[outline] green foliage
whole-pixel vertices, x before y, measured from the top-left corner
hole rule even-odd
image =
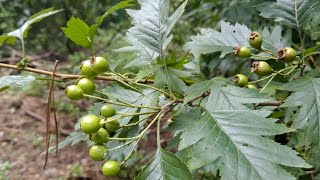
[[[109,142],[103,143],[108,149],[108,156],[98,159],[119,163],[121,167],[129,167],[133,158],[136,165],[149,161],[135,179],[189,179],[207,177],[220,179],[293,179],[314,177],[319,174],[320,119],[319,112],[320,83],[319,79],[320,71],[317,62],[319,55],[319,42],[313,41],[319,37],[320,3],[315,0],[242,1],[238,0],[217,1],[201,0],[178,1],[160,0],[137,0],[140,10],[127,9],[132,25],[126,33],[124,39],[127,45],[117,41],[112,47],[117,48],[114,56],[107,50],[109,69],[97,75],[93,74],[90,78],[114,81],[98,87],[94,93],[85,93],[83,97],[97,100],[88,110],[87,114],[95,115],[95,127],[108,129]],[[90,26],[82,20],[73,16],[62,29],[66,36],[76,44],[91,50],[90,57],[103,51],[96,48],[97,44],[103,44],[105,40],[111,39],[102,49],[110,46],[123,27],[109,25],[117,28],[114,35],[97,29],[104,26],[104,19],[112,13],[135,4],[133,0],[125,0],[112,7],[101,16]],[[65,140],[59,144],[59,148],[85,140],[92,146],[90,135],[85,136],[82,132],[74,132]],[[6,78],[0,78],[0,88],[4,89],[10,86],[24,86],[34,79],[27,80],[19,76],[14,80]],[[140,145],[147,142],[148,138],[156,136],[156,143],[146,150],[149,155],[136,153]],[[249,37],[254,29],[262,38],[254,48],[250,48]],[[112,115],[103,117],[100,108],[105,105],[114,107],[116,111]],[[8,34],[3,34],[0,42],[14,43],[14,39]],[[283,55],[289,50],[293,53],[287,62],[283,62]],[[258,62],[252,63],[253,59],[267,66],[267,70],[256,67]],[[277,21],[272,23],[256,16],[259,10],[261,16]],[[120,126],[111,130],[105,126],[113,122]],[[173,134],[172,138],[162,133],[165,127]],[[242,84],[235,80],[234,75],[244,77]],[[89,59],[89,51],[85,51],[80,59]],[[95,67],[93,61],[87,60],[87,68]],[[146,157],[141,160],[131,157],[138,154]],[[201,28],[197,35],[189,35],[196,32],[200,26],[209,28]],[[238,53],[239,47],[246,50],[244,54]],[[101,39],[93,37],[104,35],[109,36]],[[94,43],[94,38],[100,42]],[[243,18],[251,14],[250,18]],[[281,26],[275,22],[281,22]]]
[[[251,30],[243,25],[238,24],[234,25],[234,26],[227,22],[221,22],[221,32],[211,29],[202,29],[199,35],[191,37],[191,42],[189,42],[185,45],[185,49],[189,51],[197,57],[201,54],[204,54],[222,51],[220,57],[223,58],[227,54],[234,52],[234,48],[240,45],[250,47],[248,40],[249,34],[250,36]]]
[[[158,149],[156,153],[152,159],[148,164],[135,179],[138,180],[146,180],[161,179],[165,180],[176,179],[181,179],[190,180],[192,179],[192,175],[189,170],[183,162],[174,154],[170,152],[166,151],[161,148],[159,149]]]
[[[35,80],[35,77],[30,75],[26,76],[14,75],[8,75],[0,78],[0,91],[4,90],[10,87],[19,88],[24,89],[28,87],[31,82]]]
[[[14,44],[15,40],[15,38],[19,38],[22,42],[22,44],[25,37],[26,39],[28,32],[28,31],[31,27],[32,24],[39,22],[43,19],[47,17],[55,14],[62,11],[63,10],[54,10],[53,8],[49,8],[35,14],[28,18],[28,20],[19,28],[15,30],[8,33],[4,34],[0,36],[0,45],[7,42],[9,44]]]
[[[311,38],[317,39],[320,35],[320,16],[318,10],[320,7],[320,2],[317,0],[277,0],[277,2],[265,2],[255,7],[261,12],[260,15],[266,18],[270,18],[282,23],[289,27],[296,29],[297,31],[308,30],[311,34]]]
[[[284,104],[281,105],[281,107],[300,107],[299,109],[293,118],[293,122],[292,127],[298,129],[303,129],[305,134],[304,141],[308,144],[313,144],[316,146],[320,146],[320,100],[320,88],[319,90],[320,80],[317,78],[310,78],[306,77],[306,78],[285,84],[282,88],[289,91],[293,91],[292,95],[291,95],[286,99]]]

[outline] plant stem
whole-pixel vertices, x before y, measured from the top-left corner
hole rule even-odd
[[[35,73],[40,74],[51,76],[52,76],[53,73],[50,71],[43,70],[34,68],[26,67],[22,69],[17,66],[18,65],[13,65],[4,63],[0,63],[0,69],[1,67],[3,68],[14,69],[31,72]],[[77,79],[83,77],[83,75],[64,74],[61,73],[55,73],[54,76],[63,80],[72,79]],[[101,76],[96,76],[95,79],[100,80],[112,81],[116,81],[115,78],[111,77]],[[154,83],[154,81],[152,80],[141,80],[138,82],[145,83]]]
[[[277,54],[273,53],[273,52],[266,49],[261,48],[260,51],[261,51],[267,54],[271,55],[277,59],[278,59],[278,58]]]

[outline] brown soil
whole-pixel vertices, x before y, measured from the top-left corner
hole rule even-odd
[[[16,97],[15,95],[9,95],[6,91],[0,93],[0,150],[0,163],[6,161],[12,165],[6,174],[6,179],[15,179],[19,180],[24,179],[82,179],[106,179],[101,175],[100,170],[101,163],[93,162],[88,155],[88,148],[86,144],[82,143],[73,146],[69,146],[59,151],[58,157],[54,154],[50,154],[48,164],[46,170],[43,170],[44,161],[45,139],[45,122],[46,100],[42,98],[23,96]],[[59,127],[63,134],[67,134],[72,132],[74,123],[76,122],[76,119],[71,119],[66,115],[62,113],[58,113]],[[78,171],[73,172],[73,169],[78,169]],[[5,178],[5,177],[1,177],[1,171],[0,173],[0,179]],[[61,139],[65,138],[65,136],[61,135]],[[50,144],[54,145],[54,141]]]

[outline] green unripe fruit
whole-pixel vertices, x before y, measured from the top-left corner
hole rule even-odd
[[[92,134],[97,132],[101,127],[100,122],[100,118],[94,115],[89,115],[91,114],[87,115],[81,118],[80,123],[80,127],[83,132],[87,134]]]
[[[77,81],[77,86],[78,86],[82,89],[85,94],[89,94],[89,95],[93,94],[96,88],[96,87],[93,81],[87,78],[83,78]]]
[[[271,74],[272,73],[272,69],[268,63],[264,61],[255,61],[251,66],[251,71],[256,74],[262,76],[266,76]]]
[[[109,105],[105,105],[101,107],[100,112],[101,115],[107,118],[114,116],[116,114],[116,110],[113,106]]]
[[[91,65],[94,72],[99,73],[97,74],[103,73],[109,70],[109,64],[107,60],[105,58],[101,57],[92,57],[91,61]]]
[[[263,40],[261,35],[257,32],[251,32],[251,33],[248,40],[251,47],[255,48],[256,49],[261,49],[262,42]]]
[[[247,85],[248,85],[248,79],[245,75],[241,74],[238,74],[233,77],[233,82],[237,85],[241,87],[243,87]]]
[[[89,153],[90,157],[94,160],[96,161],[100,161],[104,160],[104,158],[106,155],[107,152],[108,154],[108,150],[106,146],[102,145],[100,145],[96,144],[96,145],[91,146]]]
[[[105,128],[109,133],[117,131],[120,127],[120,123],[118,121],[114,120],[114,121],[107,122],[105,125]]]
[[[109,138],[109,134],[108,134],[107,130],[103,129],[105,128],[100,128],[96,133],[92,134],[91,139],[93,141],[98,144],[100,144],[108,142]]]
[[[65,91],[66,96],[70,99],[73,100],[79,100],[83,98],[84,97],[84,93],[82,89],[79,86],[75,85],[70,85],[72,86],[68,86]]]
[[[91,61],[89,60],[85,60],[85,62],[84,60],[80,66],[80,68],[81,74],[87,77],[93,77],[97,75],[98,74],[94,72],[91,65]]]
[[[246,87],[246,88],[256,90],[258,88],[256,86],[252,84],[248,84]]]
[[[287,63],[291,62],[295,60],[297,55],[296,50],[294,50],[294,49],[290,47],[285,47],[287,48],[280,49],[278,52],[278,56],[279,60],[283,61],[283,62]]]
[[[241,58],[247,58],[251,56],[251,52],[250,48],[243,46],[239,46],[241,47],[237,47],[234,52],[235,56],[237,56]]]
[[[120,171],[120,166],[118,162],[114,161],[108,161],[104,163],[101,169],[102,172],[104,176],[109,177],[116,176]]]

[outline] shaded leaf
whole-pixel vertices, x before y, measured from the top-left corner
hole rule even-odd
[[[313,143],[318,146],[320,145],[320,79],[318,78],[312,79],[314,78],[304,78],[306,79],[297,80],[286,84],[283,88],[289,91],[293,91],[293,93],[286,99],[284,104],[281,105],[281,107],[300,107],[293,119],[292,127],[295,128],[304,129],[305,133],[305,141]]]

